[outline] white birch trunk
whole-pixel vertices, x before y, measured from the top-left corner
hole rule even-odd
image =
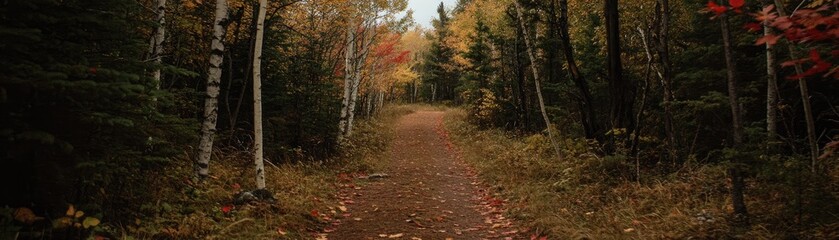
[[[162,59],[163,43],[165,39],[165,14],[166,0],[157,0],[155,8],[157,16],[156,17],[156,21],[158,25],[152,38],[151,39],[149,55],[150,53],[150,59],[158,65],[162,65]],[[159,67],[152,72],[152,76],[155,82],[155,87],[159,90],[161,86],[161,70]]]
[[[344,90],[342,100],[342,105],[340,115],[339,127],[338,142],[341,142],[346,134],[349,112],[350,101],[353,82],[353,73],[355,68],[353,64],[355,57],[355,40],[356,28],[351,20],[348,24],[347,33],[347,37],[345,49],[344,84]]]
[[[222,71],[221,66],[223,62],[223,55],[225,48],[224,43],[224,39],[226,31],[225,27],[228,15],[228,6],[226,0],[216,0],[216,4],[214,26],[214,31],[211,49],[211,53],[206,90],[204,114],[204,120],[202,127],[198,158],[196,163],[197,173],[200,179],[206,178],[209,174],[209,164],[212,154],[214,137],[218,118],[218,102],[219,88]]]
[[[345,133],[344,137],[347,138],[351,136],[353,131],[355,112],[358,98],[358,94],[362,78],[362,71],[370,52],[372,45],[375,41],[377,24],[375,19],[365,24],[364,32],[361,33],[362,40],[361,49],[357,49],[356,56],[353,60],[353,72],[351,73],[352,79],[352,86],[349,101],[349,106],[347,110],[347,117]],[[367,31],[372,31],[369,35]]]
[[[259,0],[259,9],[253,59],[253,75],[254,121],[254,160],[256,175],[257,189],[266,189],[263,153],[263,140],[262,107],[261,84],[261,61],[263,45],[264,27],[267,5],[267,0]]]
[[[535,86],[542,116],[547,128],[549,137],[558,159],[561,161],[563,158],[561,154],[559,146],[555,140],[551,122],[547,114],[546,109],[541,91],[540,76],[538,69],[536,58],[524,20],[521,4],[516,0],[515,2],[517,13],[522,29],[526,46],[527,52],[531,61],[531,68],[533,73]]]

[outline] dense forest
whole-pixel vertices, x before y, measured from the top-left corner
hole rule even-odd
[[[395,121],[407,113],[432,108],[447,112],[439,132],[451,140],[477,175],[507,206],[504,214],[529,230],[528,237],[599,239],[743,238],[748,239],[839,239],[839,145],[839,1],[649,0],[618,1],[516,0],[459,0],[454,6],[440,5],[430,30],[414,22],[407,0],[9,0],[0,2],[0,216],[0,239],[289,239],[324,238],[339,217],[349,218],[344,200],[334,193],[355,175],[382,171],[380,156],[388,151]]]

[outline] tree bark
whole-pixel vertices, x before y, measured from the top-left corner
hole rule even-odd
[[[352,21],[348,21],[347,36],[345,48],[344,81],[342,102],[342,106],[340,114],[339,129],[338,140],[339,142],[343,140],[346,133],[347,124],[349,115],[349,104],[353,82],[353,69],[355,69],[353,64],[356,57],[355,47],[356,35],[356,27]]]
[[[622,75],[622,68],[620,40],[620,33],[618,0],[605,0],[605,9],[607,33],[608,66],[609,86],[611,98],[611,126],[613,131],[618,130],[627,133],[631,133],[634,128],[634,116],[633,112],[634,98],[634,87],[628,79],[624,79]],[[612,134],[610,151],[614,151],[619,134]]]
[[[592,139],[603,140],[598,127],[598,123],[595,114],[593,98],[590,91],[589,86],[587,81],[580,71],[575,59],[572,44],[570,40],[568,10],[568,4],[567,0],[559,0],[560,12],[560,37],[563,44],[563,49],[569,71],[581,97],[580,102],[580,108],[582,119],[582,123],[587,138]]]
[[[669,0],[660,0],[659,2],[661,9],[659,40],[659,58],[662,71],[663,104],[664,110],[664,119],[666,142],[670,160],[675,163],[679,159],[677,135],[674,125],[672,103],[674,96],[672,88],[672,68],[670,58],[669,36],[670,12]]]
[[[732,147],[736,149],[742,145],[743,141],[743,126],[741,120],[741,113],[737,90],[736,68],[733,55],[729,25],[728,20],[728,16],[722,15],[720,19],[723,39],[725,60],[726,60],[728,85],[729,100],[732,118],[732,126],[733,142]],[[735,218],[741,223],[747,222],[748,216],[747,209],[744,200],[745,183],[739,166],[739,162],[736,157],[731,160],[733,165],[729,170],[732,186],[731,195]]]
[[[766,118],[767,123],[766,127],[767,135],[767,152],[774,152],[774,147],[778,139],[777,136],[778,111],[779,93],[777,83],[776,60],[773,45],[769,44],[766,44],[767,84],[767,94],[766,107],[767,111]],[[773,33],[771,27],[767,25],[767,22],[764,22],[764,35],[772,35]],[[764,0],[765,5],[769,3]]]
[[[258,189],[266,189],[263,152],[263,132],[262,109],[261,82],[262,75],[261,69],[264,29],[264,25],[267,6],[267,0],[259,0],[259,6],[258,21],[257,21],[255,42],[253,58],[253,72],[254,124],[254,163],[256,174],[256,183]]]
[[[165,17],[166,4],[166,0],[157,0],[155,8],[156,12],[156,22],[158,25],[155,29],[155,33],[151,40],[150,49],[150,58],[158,65],[152,74],[154,80],[155,86],[158,90],[161,88],[161,68],[162,61],[163,43],[165,39],[166,30],[165,29],[166,22]]]
[[[204,113],[204,121],[202,125],[201,138],[199,146],[199,152],[196,167],[197,174],[200,179],[206,178],[209,174],[209,163],[212,155],[214,136],[216,132],[216,127],[218,119],[218,99],[221,74],[222,74],[223,54],[225,50],[224,41],[226,30],[226,25],[228,14],[228,6],[226,0],[216,0],[214,27],[214,31],[211,49],[211,54],[206,89]]]
[[[815,122],[810,99],[808,84],[805,78],[798,81],[805,115],[811,162],[811,172],[815,172],[817,169],[817,162],[820,150],[816,137]],[[775,0],[776,8],[781,17],[787,16],[783,2],[779,0]],[[798,59],[798,54],[792,43],[787,45],[790,55],[790,59]],[[804,71],[801,65],[798,62],[795,66],[796,74],[801,75]]]
[[[534,78],[534,82],[542,116],[545,123],[550,140],[558,159],[562,162],[563,158],[559,146],[556,141],[550,119],[547,114],[545,105],[541,90],[540,81],[540,75],[538,69],[536,57],[534,51],[534,47],[531,42],[524,20],[523,11],[520,3],[516,0],[515,3],[519,21],[521,25],[528,55],[531,61],[531,68]]]

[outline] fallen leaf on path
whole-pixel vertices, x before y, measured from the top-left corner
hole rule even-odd
[[[343,206],[340,206],[337,208],[343,212],[347,212],[348,211],[347,207]]]
[[[626,233],[629,233],[635,231],[635,229],[633,228],[626,228],[628,229],[624,229],[625,234]]]
[[[404,236],[404,234],[403,233],[400,233],[396,234],[390,235],[387,237],[392,239],[395,238],[400,238]]]

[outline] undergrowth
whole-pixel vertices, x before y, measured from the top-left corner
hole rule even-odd
[[[839,239],[839,221],[833,220],[833,224],[820,224],[792,233],[787,228],[794,221],[789,214],[782,214],[781,209],[790,209],[778,196],[782,194],[780,188],[763,181],[750,180],[747,205],[752,207],[753,222],[748,229],[733,229],[728,218],[731,212],[725,165],[708,164],[669,174],[641,171],[644,176],[640,182],[624,177],[623,172],[634,172],[634,167],[621,157],[602,157],[592,154],[585,140],[564,138],[561,142],[565,158],[561,162],[553,156],[549,142],[543,135],[519,136],[500,130],[482,130],[466,121],[466,113],[462,110],[451,110],[446,117],[446,126],[463,153],[464,159],[477,169],[482,180],[487,182],[493,189],[510,202],[508,213],[526,225],[555,239],[725,239],[733,238],[754,239],[779,239],[792,238]],[[835,196],[837,191],[823,193]]]
[[[192,173],[191,156],[185,156],[164,175],[181,177],[160,177],[151,187],[156,189],[156,196],[144,205],[134,223],[110,226],[112,231],[121,233],[120,239],[303,239],[312,238],[312,234],[327,224],[323,217],[335,214],[338,175],[342,173],[361,173],[375,171],[381,167],[379,155],[385,151],[392,135],[391,126],[398,117],[411,112],[416,106],[394,106],[386,109],[375,117],[359,121],[351,141],[345,143],[340,154],[329,159],[301,161],[281,164],[279,159],[266,158],[266,179],[268,188],[277,200],[240,205],[233,205],[233,196],[240,190],[255,189],[251,152],[229,149],[215,151],[211,165],[211,177],[199,186],[187,179]]]

